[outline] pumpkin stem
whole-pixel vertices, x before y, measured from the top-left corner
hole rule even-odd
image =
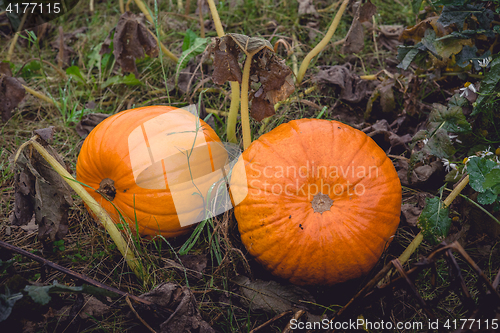
[[[98,190],[95,192],[97,192],[104,196],[109,200],[112,201],[115,197],[116,193],[116,189],[114,185],[114,181],[112,179],[106,178],[100,182],[100,186]]]
[[[311,202],[312,207],[315,213],[316,212],[321,213],[321,214],[326,211],[329,211],[331,207],[333,204],[333,200],[327,195],[320,192],[316,194]]]

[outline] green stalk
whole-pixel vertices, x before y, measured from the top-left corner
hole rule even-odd
[[[240,100],[240,96],[239,91],[240,89],[238,81],[230,81],[231,89],[231,101],[228,120],[227,121],[227,138],[228,142],[234,143],[238,143],[236,136],[236,125],[239,106]],[[213,0],[207,0],[212,16],[215,26],[217,34],[219,38],[223,37],[225,35],[215,4]],[[248,120],[248,126],[247,130],[250,131],[249,124]],[[248,103],[248,95],[246,99]],[[248,109],[248,104],[247,105],[247,111]]]
[[[237,144],[238,142],[236,135],[236,126],[239,107],[240,97],[239,91],[240,89],[238,81],[231,81],[231,102],[230,106],[229,115],[227,119],[227,140],[228,142]]]
[[[246,59],[243,71],[242,79],[241,92],[241,118],[243,134],[243,146],[245,151],[251,143],[251,138],[250,125],[248,103],[248,97],[249,83],[250,69],[252,61],[253,55],[249,54]]]
[[[296,84],[300,85],[302,81],[306,71],[312,59],[322,51],[327,45],[330,41],[334,34],[344,12],[350,0],[344,0],[339,10],[333,20],[332,23],[323,39],[307,54],[300,66],[299,71],[297,77]]]
[[[213,0],[207,0],[212,16],[216,30],[217,34],[219,38],[224,36],[225,35],[220,19],[219,15],[214,2]]]

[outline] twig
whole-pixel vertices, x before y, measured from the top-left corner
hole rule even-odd
[[[127,303],[129,307],[135,315],[148,330],[153,333],[156,333],[156,331],[145,321],[144,320],[137,312],[130,301],[129,295],[125,297]]]
[[[489,290],[497,299],[497,301],[500,301],[500,293],[493,286],[482,270],[477,265],[463,248],[457,241],[456,241],[451,244],[450,243],[450,247],[457,251],[468,263],[476,272],[486,285]]]
[[[61,272],[67,275],[80,280],[90,285],[104,289],[108,291],[113,292],[123,297],[128,297],[136,302],[150,307],[153,303],[147,300],[128,293],[122,291],[118,289],[104,284],[80,273],[75,272],[70,269],[66,268],[46,259],[10,244],[2,241],[0,241],[0,246],[10,251],[17,253],[33,260],[51,268]],[[167,309],[167,311],[172,312],[172,311]]]
[[[292,313],[292,310],[288,310],[288,311],[281,313],[270,319],[264,323],[253,329],[248,333],[254,333],[263,328],[267,326],[277,320],[283,317]]]
[[[435,319],[435,315],[433,314],[424,300],[423,300],[414,284],[409,278],[406,274],[401,264],[398,259],[395,259],[391,261],[394,266],[399,273],[404,279],[414,294],[420,304],[420,305],[430,319]]]
[[[296,320],[300,319],[305,312],[304,310],[298,310],[294,315],[293,319]],[[287,333],[291,332],[291,320],[287,325],[282,332],[283,333]]]
[[[123,14],[125,11],[125,9],[123,0],[119,0],[120,13]]]

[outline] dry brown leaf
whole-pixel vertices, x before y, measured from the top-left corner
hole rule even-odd
[[[250,37],[245,35],[239,34],[230,33],[230,34],[225,35],[233,39],[234,42],[239,46],[241,51],[248,55],[254,55],[265,48],[269,49],[272,52],[274,52],[274,49],[270,42],[265,39],[257,37]]]
[[[271,55],[266,63],[267,66],[257,68],[256,73],[258,76],[264,90],[266,91],[277,90],[281,88],[285,82],[286,78],[292,73],[291,69],[285,65],[283,60],[279,60],[276,56]],[[262,56],[266,58],[266,55]],[[263,53],[266,54],[266,52]]]
[[[183,255],[179,256],[180,262],[181,260],[182,265],[177,262],[173,260],[167,259],[165,266],[166,269],[170,268],[174,268],[180,270],[184,275],[184,271],[188,276],[188,277],[192,277],[199,280],[203,277],[203,272],[207,266],[208,260],[207,256],[203,254],[198,255]]]
[[[55,132],[55,127],[53,126],[51,126],[46,128],[34,130],[34,134],[38,135],[44,141],[44,145],[49,144],[52,142]]]
[[[22,223],[27,224],[31,218],[30,213],[35,215],[35,220],[39,228],[38,233],[38,237],[45,245],[49,245],[56,240],[61,239],[68,233],[68,220],[69,208],[73,202],[69,185],[63,180],[41,156],[39,153],[33,150],[28,159],[24,153],[21,153],[16,164],[18,170],[20,170],[19,182],[15,185],[16,191],[20,193],[15,195],[15,199],[25,196],[21,201],[15,201],[14,216],[11,223],[19,225]],[[45,142],[43,142],[45,148],[60,164],[66,168],[66,165],[56,151]],[[25,209],[27,213],[20,216],[16,213],[20,209]],[[25,193],[29,193],[29,198],[26,198]],[[26,204],[31,204],[31,207],[26,207]]]
[[[242,74],[238,61],[239,50],[232,38],[222,38],[218,40],[213,48],[214,60],[214,70],[212,75],[212,79],[216,84],[221,85],[228,81],[237,81],[241,84]]]
[[[108,117],[109,117],[109,114],[97,113],[93,113],[85,115],[80,122],[78,122],[75,128],[76,132],[83,138],[86,138],[91,131],[101,122]]]
[[[8,62],[0,62],[0,75],[3,74],[9,77],[12,77],[12,73],[10,67],[10,63]]]
[[[262,87],[253,95],[252,102],[250,110],[250,116],[254,119],[258,121],[262,121],[262,120],[275,114],[275,110],[272,104],[263,97],[265,97],[265,93]]]
[[[438,22],[439,16],[433,16],[421,21],[415,25],[406,28],[401,34],[400,39],[401,41],[412,40],[416,43],[420,41],[424,37],[426,29],[433,29],[436,34],[436,37],[441,37],[448,34],[452,32],[452,27],[447,27],[445,28],[442,24]]]
[[[240,275],[232,281],[240,286],[240,290],[243,296],[242,303],[249,307],[250,311],[255,311],[260,310],[272,313],[282,313],[292,309],[307,309],[306,303],[315,303],[313,296],[306,290],[300,287],[292,285],[288,285],[284,286],[275,281],[268,281],[258,280],[252,281],[247,277]]]
[[[151,291],[140,296],[140,297],[152,302],[159,307],[171,309],[175,309],[172,315],[160,325],[159,333],[174,333],[187,332],[210,333],[215,333],[215,330],[201,317],[195,297],[189,288],[168,282],[160,285]],[[150,316],[155,314],[147,313]]]
[[[351,72],[350,63],[345,65],[325,66],[319,66],[320,71],[312,78],[314,82],[323,84],[327,83],[339,86],[341,88],[340,99],[353,103],[359,103],[362,99],[366,97],[369,92],[368,89],[368,83],[366,80],[362,80],[355,74]]]
[[[59,67],[63,69],[63,66],[69,66],[71,57],[75,53],[73,49],[67,45],[67,41],[64,37],[65,34],[64,34],[62,26],[59,26],[59,33],[58,37],[56,41],[51,43],[52,48],[59,50],[56,56],[56,60]]]
[[[294,92],[295,88],[294,84],[293,75],[291,72],[286,78],[283,84],[279,89],[275,90],[268,91],[266,94],[266,99],[270,101],[273,105],[281,101],[285,100]]]
[[[304,15],[310,14],[315,16],[319,16],[318,15],[317,11],[314,5],[312,0],[298,0],[299,5],[298,12],[299,16]]]
[[[8,76],[4,74],[0,74],[0,113],[4,122],[10,119],[12,114],[12,110],[18,106],[25,96],[25,90],[20,82],[16,79],[12,77]],[[7,70],[4,68],[5,72]],[[10,69],[7,71],[10,72]]]
[[[342,51],[345,54],[358,53],[363,50],[364,44],[364,30],[362,22],[370,21],[372,16],[376,13],[376,6],[369,1],[360,7],[359,3],[355,13],[353,21],[349,30],[346,36]]]
[[[404,25],[382,25],[377,28],[379,28],[378,39],[378,43],[390,51],[396,51],[399,45],[401,45],[401,41],[399,40],[400,36],[404,30]]]
[[[418,217],[419,217],[423,209],[419,207],[412,204],[403,204],[401,208],[401,212],[403,217],[407,224],[413,227],[417,226]]]
[[[142,14],[136,15],[130,12],[126,12],[121,15],[115,30],[113,41],[113,53],[116,59],[116,63],[122,67],[123,72],[133,72],[137,78],[139,76],[135,62],[137,58],[143,58],[146,54],[151,57],[157,57],[159,53],[158,45],[156,41],[144,24],[144,17]],[[111,42],[109,35],[101,47],[101,54],[109,52],[109,46]]]

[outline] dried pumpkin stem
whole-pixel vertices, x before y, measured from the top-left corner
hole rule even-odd
[[[29,142],[51,166],[85,202],[94,213],[104,226],[108,232],[130,268],[141,281],[143,277],[143,271],[139,261],[135,258],[134,253],[122,236],[121,232],[117,228],[107,213],[73,177],[68,172],[64,167],[37,142],[32,138]]]
[[[444,201],[444,208],[448,207],[453,201],[461,192],[469,182],[469,175],[468,175],[463,179],[461,180],[449,195]]]
[[[238,143],[236,136],[236,125],[238,112],[240,101],[240,87],[238,81],[230,81],[231,89],[231,101],[229,114],[227,122],[227,141],[233,143]],[[215,4],[213,0],[207,0],[215,26],[217,34],[219,38],[223,37],[225,35]],[[248,103],[247,105],[247,111],[248,109]],[[248,126],[248,131],[250,130]],[[247,100],[248,102],[248,95]]]
[[[228,119],[227,122],[227,138],[228,142],[237,144],[238,142],[236,135],[236,126],[237,120],[240,101],[240,87],[238,81],[230,81],[231,89],[231,101]]]
[[[326,34],[322,40],[307,54],[302,63],[299,70],[296,82],[298,86],[302,81],[306,71],[312,59],[317,55],[327,46],[334,34],[344,12],[350,0],[344,0],[342,4],[332,22]]]
[[[26,11],[23,16],[22,18],[17,32],[14,36],[9,47],[6,58],[5,59],[6,61],[10,61],[12,56],[13,52],[21,31],[23,27],[27,17],[28,11]]]
[[[148,21],[153,24],[154,24],[154,21],[152,17],[149,12],[149,11],[147,7],[143,2],[144,1],[138,0],[134,0],[134,1],[138,7],[145,16]]]
[[[154,33],[148,29],[149,32],[154,38],[159,45],[163,53],[172,60],[176,63],[178,63],[178,57],[176,56],[164,46],[164,44],[160,42]]]
[[[242,76],[241,95],[241,117],[243,136],[243,146],[245,150],[250,146],[251,142],[250,122],[249,118],[248,97],[249,85],[250,69],[252,61],[253,55],[249,54],[246,58]]]
[[[220,19],[219,15],[214,2],[213,0],[207,0],[212,16],[216,30],[218,37],[222,37],[225,35]]]
[[[58,103],[58,102],[47,96],[28,87],[24,85],[22,85],[26,92],[27,92],[36,97],[53,105],[59,108],[62,106]]]

